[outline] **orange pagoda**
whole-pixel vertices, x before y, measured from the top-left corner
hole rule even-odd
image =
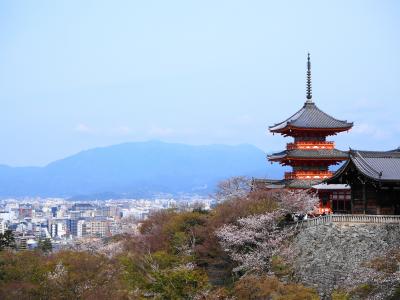
[[[288,143],[285,150],[281,152],[268,155],[268,160],[272,162],[278,162],[284,166],[292,166],[292,172],[286,172],[283,180],[256,180],[255,184],[259,186],[260,182],[264,187],[273,188],[308,189],[333,176],[333,172],[329,170],[329,166],[335,165],[348,159],[348,153],[340,150],[336,149],[333,141],[328,141],[327,137],[335,135],[338,133],[350,130],[354,124],[346,121],[338,120],[319,109],[312,99],[311,74],[311,69],[310,54],[308,54],[307,69],[307,77],[306,100],[302,108],[290,117],[281,122],[269,127],[269,131],[273,133],[281,134],[286,137],[288,136],[293,138],[292,142]]]

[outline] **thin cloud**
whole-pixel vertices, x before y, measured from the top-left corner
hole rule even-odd
[[[133,129],[128,126],[120,126],[115,128],[111,131],[114,133],[118,135],[129,135],[133,133]]]
[[[363,98],[362,99],[358,99],[354,101],[352,101],[350,105],[350,109],[353,110],[357,111],[361,110],[365,111],[366,110],[372,110],[381,109],[383,106],[382,101]]]
[[[175,131],[171,128],[154,126],[149,129],[148,134],[153,137],[169,137],[173,135],[174,135]]]
[[[238,124],[243,125],[248,125],[254,123],[254,118],[251,116],[247,114],[243,114],[245,115],[238,116],[236,120]]]
[[[356,134],[372,137],[373,139],[377,139],[382,140],[391,138],[391,134],[377,127],[370,124],[364,123],[359,123],[361,124],[356,124],[352,130],[353,133]]]
[[[79,123],[79,124],[75,126],[74,130],[81,133],[87,133],[85,134],[91,133],[95,132],[94,131],[91,127],[86,124],[82,123]]]

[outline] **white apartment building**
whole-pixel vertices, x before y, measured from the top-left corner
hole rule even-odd
[[[4,220],[0,219],[0,234],[4,234],[4,233],[7,229],[7,228],[6,224]]]
[[[86,236],[86,227],[85,220],[79,220],[77,223],[77,237],[81,238],[82,237]]]
[[[104,237],[110,234],[110,225],[108,220],[104,219],[98,219],[94,218],[94,219],[79,220],[77,223],[77,236],[80,237]]]
[[[4,220],[5,221],[11,221],[15,219],[16,219],[17,216],[16,215],[15,211],[0,211],[0,219]]]
[[[67,226],[65,221],[52,221],[50,224],[49,228],[51,237],[56,238],[54,237],[62,238],[66,236],[67,232]]]

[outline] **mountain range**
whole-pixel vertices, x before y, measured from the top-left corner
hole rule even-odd
[[[147,142],[134,142],[87,150],[49,164],[43,167],[13,167],[0,165],[0,197],[64,197],[96,199],[105,198],[138,197],[150,197],[161,193],[176,194],[197,194],[204,195],[213,192],[217,183],[221,180],[234,176],[264,177],[277,178],[282,176],[283,168],[278,165],[267,164],[264,152],[255,146],[245,144],[233,146],[227,145],[202,145],[198,146],[154,141]]]

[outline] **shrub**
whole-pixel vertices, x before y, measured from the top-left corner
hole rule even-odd
[[[290,274],[291,274],[292,270],[291,268],[284,260],[281,256],[274,255],[271,260],[271,269],[274,274],[279,277],[282,276],[286,276]]]
[[[0,284],[0,299],[7,299],[111,299],[124,299],[124,290],[121,284],[119,264],[116,264],[104,256],[85,252],[70,252],[72,251],[59,252],[48,256],[39,251],[25,251],[16,253],[6,252],[2,252],[0,258],[2,262],[2,269],[3,275]]]
[[[248,300],[270,299],[279,300],[317,300],[319,297],[316,291],[298,284],[284,284],[275,277],[248,275],[241,278],[235,285],[233,295],[239,299]]]
[[[351,291],[351,296],[356,296],[361,298],[362,299],[363,299],[370,295],[374,293],[375,288],[373,285],[369,284],[362,284]]]
[[[384,256],[375,258],[366,264],[367,267],[374,269],[380,272],[383,272],[388,274],[392,274],[398,271],[399,267],[399,257],[397,257],[396,253],[392,252],[390,252]]]
[[[332,296],[331,294],[332,300],[350,300],[350,296],[347,292],[338,290],[334,290],[336,291],[333,291]]]

